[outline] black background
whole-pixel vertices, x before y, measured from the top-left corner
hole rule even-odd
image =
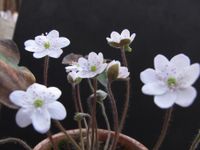
[[[62,57],[58,59],[51,59],[49,71],[49,86],[56,86],[63,90],[63,94],[60,100],[65,105],[68,112],[68,116],[63,123],[67,129],[76,128],[73,120],[74,108],[71,98],[71,89],[66,80],[66,75],[64,67],[61,63],[63,57],[71,52],[84,54],[85,55],[92,51],[104,53],[104,57],[114,59],[120,59],[120,52],[108,46],[105,38],[110,36],[111,31],[115,30],[119,32],[126,28],[137,34],[136,38],[132,44],[133,52],[127,55],[130,68],[132,89],[131,92],[131,100],[124,133],[136,139],[151,149],[155,142],[159,134],[161,127],[165,110],[159,109],[153,102],[153,97],[142,95],[141,90],[142,84],[139,78],[139,73],[149,67],[153,67],[153,58],[158,54],[162,54],[170,58],[179,53],[183,53],[187,55],[192,59],[192,63],[199,61],[200,47],[200,0],[23,0],[21,9],[15,33],[14,40],[18,45],[21,52],[21,64],[27,66],[35,74],[38,83],[43,83],[42,75],[43,59],[33,59],[32,54],[24,50],[24,41],[31,39],[40,34],[55,29],[59,31],[61,36],[65,36],[70,39],[71,43],[69,47],[65,48]],[[192,106],[187,108],[181,108],[176,105],[171,124],[170,129],[161,150],[187,150],[200,126],[200,100],[198,96]],[[38,133],[33,130],[32,126],[22,129],[18,127],[15,122],[15,117],[16,111],[3,108],[1,112],[0,125],[0,138],[9,136],[20,137],[33,146],[46,137]],[[115,94],[118,99],[117,103],[120,109],[123,104],[122,96],[123,92],[119,83],[115,83]],[[21,149],[21,147],[5,146],[0,146],[0,150]],[[83,97],[87,97],[90,94],[85,90],[86,86],[82,86]],[[199,79],[194,86],[199,90]],[[101,116],[98,117],[101,121]],[[58,130],[52,129],[56,132]]]

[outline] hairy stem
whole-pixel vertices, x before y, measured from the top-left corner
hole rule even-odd
[[[48,137],[50,142],[51,142],[52,146],[54,150],[58,150],[57,146],[56,146],[52,137],[52,135],[50,131],[48,131],[47,134]]]
[[[126,82],[126,93],[125,97],[124,108],[122,114],[121,121],[120,119],[119,131],[120,133],[123,129],[123,128],[127,114],[128,110],[130,95],[130,79],[128,79],[124,82]]]
[[[166,136],[166,134],[168,130],[172,114],[173,108],[172,106],[170,109],[166,110],[165,116],[162,128],[161,133],[156,143],[153,148],[153,150],[159,150],[159,149],[161,146]]]
[[[32,150],[32,148],[24,141],[18,138],[8,137],[10,138],[0,139],[0,145],[8,143],[15,143],[16,144],[17,143],[21,145],[24,149],[28,150]]]
[[[65,129],[61,124],[59,121],[56,120],[54,121],[55,123],[58,128],[59,129],[63,132],[66,137],[77,149],[77,150],[81,150],[80,146],[79,146],[73,138],[67,133]]]
[[[108,148],[111,136],[111,132],[110,134],[111,129],[109,121],[106,113],[104,104],[102,101],[100,104],[102,110],[102,114],[106,123],[107,128],[109,132],[108,133],[107,139],[104,147],[104,150],[107,150]]]
[[[111,101],[111,103],[112,111],[113,115],[114,129],[115,133],[113,142],[111,146],[111,150],[115,150],[117,144],[117,140],[119,135],[118,122],[118,113],[116,104],[114,96],[111,89],[111,84],[109,81],[108,86],[108,95]]]
[[[122,64],[127,67],[128,67],[128,63],[126,57],[125,51],[124,48],[119,49],[121,50],[121,52]]]
[[[44,60],[44,68],[43,72],[44,80],[44,85],[47,86],[48,80],[48,74],[49,62],[49,58],[47,55]]]
[[[189,150],[196,150],[197,149],[200,142],[200,131],[199,129],[198,133],[192,143]]]
[[[82,150],[86,150],[85,149],[83,138],[82,129],[81,121],[78,121],[79,130],[80,132],[80,136],[81,148]]]

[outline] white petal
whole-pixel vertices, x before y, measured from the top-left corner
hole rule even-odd
[[[135,39],[136,35],[137,34],[133,33],[130,38],[131,42]]]
[[[142,87],[142,91],[144,94],[151,95],[161,95],[165,93],[166,91],[167,93],[168,87],[162,82],[157,82],[153,83],[146,84]]]
[[[121,33],[122,38],[130,38],[130,31],[128,29],[124,29]]]
[[[27,42],[26,40],[24,44],[25,46],[25,50],[32,52],[36,52],[44,50],[39,46],[38,46],[34,40],[27,40]]]
[[[46,50],[39,52],[35,52],[33,55],[34,58],[42,58],[48,55],[49,51],[48,53],[48,50]]]
[[[32,101],[30,96],[24,91],[18,90],[14,91],[9,95],[10,101],[11,99],[11,102],[18,106],[23,107],[28,107],[30,106]]]
[[[33,127],[36,128],[34,129],[40,133],[46,133],[50,128],[50,115],[48,111],[44,109],[38,109],[32,114],[31,118],[32,118]]]
[[[178,81],[181,87],[185,88],[191,86],[198,78],[200,74],[200,65],[196,63],[192,65],[191,66],[186,68],[180,73],[178,77]]]
[[[158,80],[158,78],[156,74],[156,71],[150,68],[147,69],[140,73],[140,78],[142,82],[146,84],[149,83],[157,82]]]
[[[47,34],[47,38],[52,39],[58,38],[59,36],[59,32],[57,30],[53,30],[51,31]]]
[[[60,97],[62,93],[58,88],[54,87],[51,87],[47,88],[47,89],[45,93],[45,98],[46,102],[51,102],[56,100]]]
[[[30,117],[32,113],[32,110],[30,109],[26,109],[20,108],[22,109],[19,109],[16,115],[16,122],[18,126],[23,128],[26,127],[31,124],[32,121]]]
[[[91,65],[95,65],[96,66],[98,62],[99,57],[98,56],[95,52],[90,52],[88,56],[88,63]]]
[[[100,74],[106,69],[107,65],[108,64],[101,64],[97,70],[96,69],[96,74]]]
[[[102,63],[104,62],[104,58],[102,53],[100,53],[102,52],[98,53],[98,60],[101,64]]]
[[[127,67],[120,67],[119,70],[118,78],[127,78],[129,75],[130,74]]]
[[[169,63],[168,59],[164,56],[159,54],[160,55],[157,55],[154,59],[154,64],[155,70],[163,71],[167,69],[166,68],[169,64]]]
[[[176,97],[176,93],[174,92],[167,92],[167,93],[163,95],[159,95],[154,97],[154,103],[159,107],[164,109],[169,108],[174,104]]]
[[[112,39],[108,37],[106,38],[107,42],[112,42]]]
[[[111,38],[113,42],[119,43],[121,39],[119,38],[121,37],[119,33],[115,31],[114,30],[111,34]]]
[[[77,73],[77,76],[81,78],[92,78],[96,76],[97,75],[96,72],[86,71],[81,71]]]
[[[86,68],[87,70],[88,65],[88,61],[84,58],[82,57],[78,59],[78,63],[81,68],[85,70]]]
[[[41,35],[40,36],[36,36],[35,39],[36,44],[40,46],[44,47],[44,43],[45,43],[49,40],[45,37],[47,36]]]
[[[31,85],[27,88],[27,93],[31,96],[32,96],[34,102],[35,98],[39,98],[44,99],[45,98],[45,94],[47,90],[46,86],[36,83],[35,83]]]
[[[59,102],[55,101],[57,102],[55,102],[48,104],[47,108],[50,115],[52,119],[59,120],[63,120],[66,116],[67,115],[65,107]]]
[[[61,37],[56,40],[55,41],[56,44],[58,48],[63,48],[69,45],[70,43],[69,39],[68,39],[64,37]]]
[[[55,58],[59,58],[63,52],[63,50],[61,49],[53,49],[55,50],[50,50],[48,54],[50,57]]]
[[[174,65],[179,72],[180,70],[181,72],[182,68],[188,67],[190,65],[190,61],[189,57],[185,56],[187,55],[181,54],[179,54],[175,56],[170,60],[170,63],[174,64]]]
[[[194,101],[197,94],[196,89],[193,87],[188,87],[190,88],[180,89],[177,91],[177,97],[175,102],[176,104],[181,106],[183,107],[187,107],[191,105]]]

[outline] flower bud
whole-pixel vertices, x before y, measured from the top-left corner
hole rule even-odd
[[[88,117],[90,117],[90,115],[86,113],[77,112],[76,114],[75,112],[74,120],[76,121],[80,121],[85,118]]]
[[[98,102],[100,102],[106,99],[108,94],[104,91],[102,90],[97,90],[96,93],[96,97]],[[94,98],[94,94],[92,94],[92,96],[91,94],[89,98],[92,99]]]
[[[82,78],[78,77],[76,72],[71,72],[67,75],[67,79],[70,84],[79,84],[82,80]]]
[[[112,81],[117,79],[118,78],[119,70],[119,63],[117,61],[113,61],[108,65],[107,70],[107,72],[108,80]]]

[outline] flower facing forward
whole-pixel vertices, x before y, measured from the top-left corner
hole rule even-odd
[[[120,35],[118,32],[114,31],[111,33],[110,37],[108,37],[106,38],[109,45],[116,48],[123,48],[123,47],[127,49],[127,51],[129,47],[130,48],[129,46],[132,42],[134,39],[136,35],[134,32],[131,36],[130,34],[130,31],[126,29],[124,29],[121,33]],[[131,51],[131,49],[128,50]]]
[[[90,54],[89,52],[88,59],[82,58],[84,57],[79,58],[77,63],[74,63],[74,65],[66,67],[66,70],[67,72],[72,71],[76,71],[77,73],[76,75],[81,78],[92,78],[98,75],[99,74],[101,74],[106,68],[107,64],[105,63],[104,62],[103,54],[101,53],[96,54],[95,52],[91,52]]]
[[[35,40],[27,40],[25,43],[25,49],[28,51],[33,52],[33,56],[36,58],[41,58],[47,56],[55,58],[61,57],[60,56],[63,52],[64,51],[60,48],[63,48],[69,45],[70,43],[70,42],[67,38],[63,37],[59,37],[59,32],[55,30],[51,30],[47,35],[43,35],[37,36],[36,35]]]
[[[111,61],[108,65],[106,69],[107,75],[110,80],[120,79],[124,79],[128,77],[130,73],[129,72],[127,67],[122,67],[120,62],[118,61],[112,60],[114,61]]]
[[[9,96],[11,101],[16,105],[20,107],[16,115],[16,122],[21,128],[26,127],[32,123],[35,130],[39,132],[40,133],[46,133],[50,128],[50,126],[51,118],[57,120],[63,120],[66,116],[66,111],[63,105],[59,102],[56,100],[61,96],[61,92],[58,88],[54,87],[50,87],[48,88],[43,85],[35,83],[28,87],[26,91],[17,90],[12,92]]]
[[[168,108],[174,105],[175,104],[179,105],[183,107],[187,107],[191,105],[193,102],[197,94],[196,90],[192,85],[197,79],[199,76],[200,71],[200,67],[197,63],[190,65],[190,60],[187,56],[183,54],[180,54],[175,56],[169,61],[165,56],[161,55],[157,55],[154,59],[154,64],[155,70],[150,68],[147,69],[142,72],[141,71],[140,77],[142,81],[145,85],[142,87],[142,91],[144,94],[151,95],[155,95],[154,100],[155,104],[161,108]]]

